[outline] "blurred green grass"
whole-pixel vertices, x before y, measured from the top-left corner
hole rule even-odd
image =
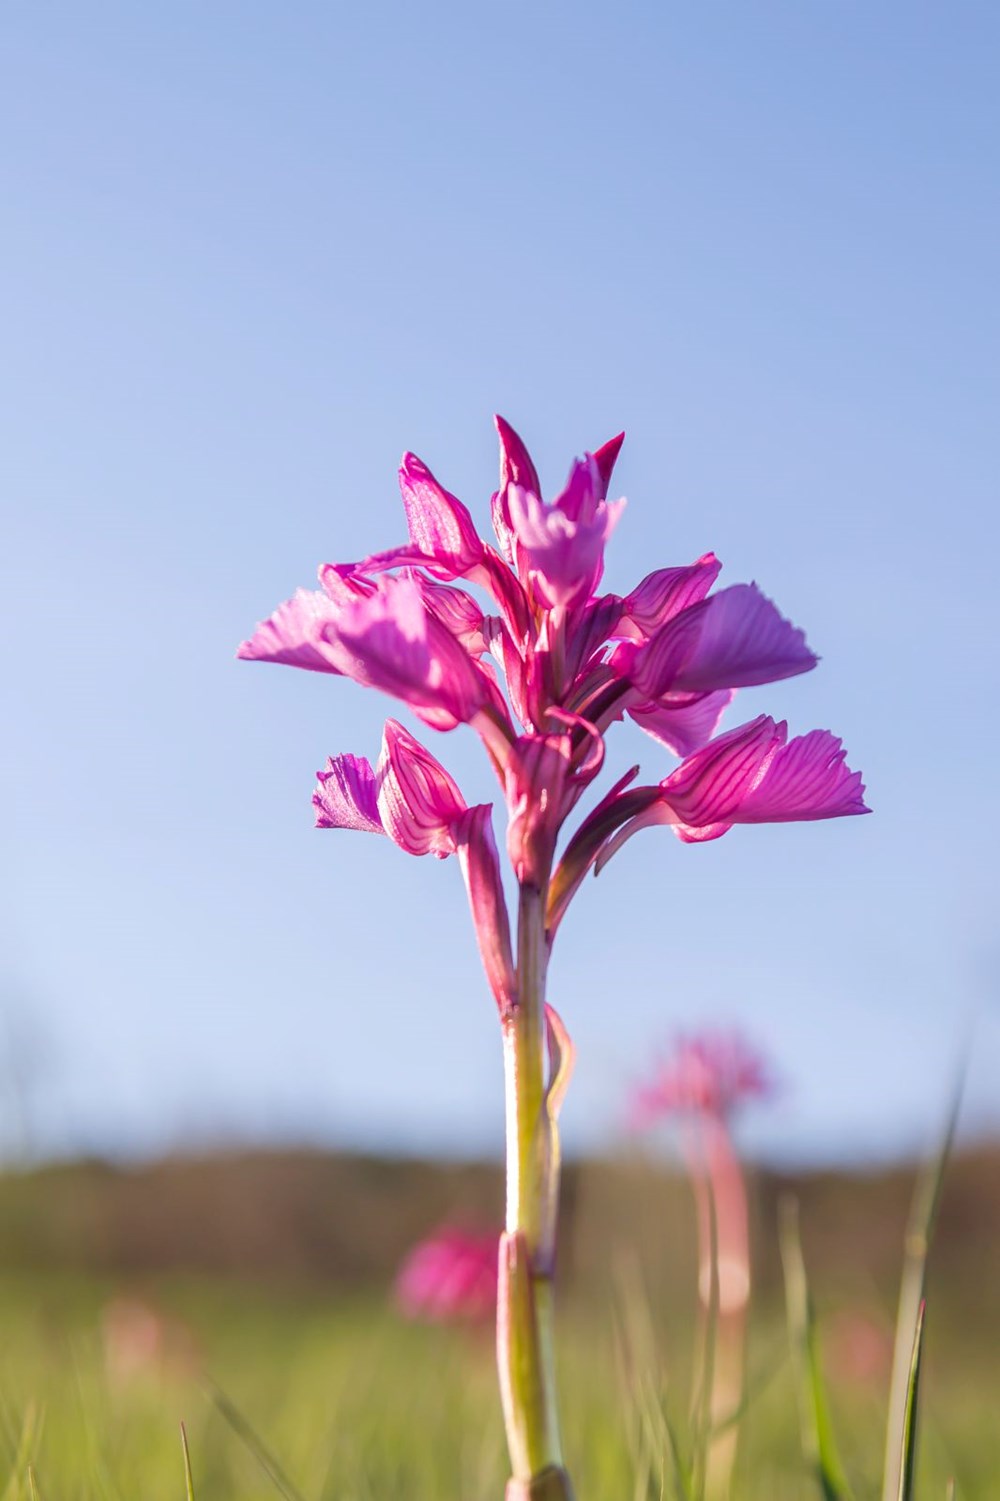
[[[41,1501],[184,1497],[179,1423],[186,1422],[198,1501],[298,1495],[309,1500],[500,1498],[506,1473],[490,1331],[406,1325],[386,1294],[399,1253],[418,1233],[466,1208],[482,1223],[499,1204],[497,1170],[297,1155],[179,1162],[125,1173],[91,1165],[0,1179],[0,1480],[6,1501],[29,1497],[29,1462]],[[693,1229],[686,1187],[668,1171],[639,1161],[571,1166],[560,1343],[565,1444],[582,1501],[650,1501],[669,1467],[658,1405],[684,1430],[692,1347]],[[774,1203],[790,1187],[801,1200],[805,1245],[840,1448],[857,1498],[878,1496],[896,1280],[913,1174],[754,1176],[757,1276],[750,1349],[752,1399],[742,1427],[736,1495],[754,1501],[813,1497],[816,1489],[802,1459],[774,1246]],[[931,1270],[918,1496],[943,1499],[950,1476],[966,1501],[1000,1497],[1000,1253],[1000,1156],[986,1151],[956,1159],[949,1178]],[[250,1440],[220,1407],[220,1391],[257,1437]],[[272,1455],[285,1481],[267,1474],[255,1445]]]

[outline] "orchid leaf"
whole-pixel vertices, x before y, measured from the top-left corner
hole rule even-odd
[[[952,1149],[961,1101],[965,1074],[961,1066],[937,1151],[918,1177],[906,1232],[893,1358],[883,1480],[882,1501],[896,1501],[901,1481],[900,1463],[904,1448],[904,1430],[911,1372],[914,1332],[925,1297],[927,1259],[936,1224],[945,1174]]]
[[[781,1203],[779,1228],[781,1253],[785,1282],[788,1326],[798,1390],[803,1449],[813,1469],[824,1501],[850,1501],[851,1493],[836,1447],[819,1355],[815,1316],[809,1291],[799,1231],[797,1200],[787,1198]]]
[[[926,1304],[923,1300],[919,1306],[914,1333],[904,1409],[899,1462],[900,1478],[898,1492],[898,1501],[913,1501],[914,1493],[919,1386],[925,1311]]]

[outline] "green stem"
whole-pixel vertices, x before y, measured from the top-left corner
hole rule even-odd
[[[573,1495],[562,1465],[554,1376],[553,1305],[551,1248],[545,1245],[547,1195],[552,1191],[546,1155],[545,987],[547,963],[544,893],[535,886],[521,886],[518,929],[518,1005],[504,1025],[507,1141],[507,1189],[506,1230],[501,1257],[501,1285],[498,1315],[498,1359],[513,1477],[512,1495],[570,1501]]]

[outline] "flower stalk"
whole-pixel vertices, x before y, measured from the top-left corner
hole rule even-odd
[[[504,1024],[507,1200],[505,1233],[501,1240],[497,1343],[498,1366],[513,1477],[507,1496],[568,1501],[572,1494],[562,1460],[555,1381],[554,1311],[555,1232],[558,1207],[559,1154],[553,1105],[557,1110],[558,1053],[553,1057],[554,1074],[545,1081],[546,1021],[545,992],[548,950],[545,928],[545,895],[536,885],[525,883],[520,886],[517,949],[517,1002]]]

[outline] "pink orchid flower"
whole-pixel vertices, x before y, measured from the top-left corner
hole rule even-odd
[[[605,552],[625,502],[608,498],[621,434],[574,463],[563,491],[547,502],[524,441],[499,417],[500,482],[490,504],[496,546],[480,537],[470,512],[413,454],[404,455],[399,478],[408,538],[357,563],[323,564],[316,591],[300,590],[239,647],[239,656],[346,677],[396,698],[430,729],[449,732],[466,723],[480,737],[496,777],[507,823],[506,846],[518,892],[517,941],[512,938],[489,805],[468,806],[447,770],[403,726],[390,719],[377,766],[349,753],[334,756],[321,774],[314,799],[318,826],[384,834],[409,855],[457,856],[466,884],[481,955],[503,1028],[508,1110],[508,1200],[498,1338],[501,1380],[514,1480],[523,1489],[535,1474],[562,1471],[551,1371],[551,1298],[559,1157],[556,1118],[574,1056],[562,1022],[544,997],[548,960],[558,927],[584,877],[603,868],[626,840],[646,826],[665,822],[684,843],[712,841],[737,824],[821,819],[866,813],[860,776],[847,768],[840,742],[825,729],[788,739],[786,727],[763,715],[720,735],[718,724],[738,688],[786,679],[815,667],[817,659],[802,634],[753,583],[712,591],[722,566],[711,552],[688,565],[652,571],[627,595],[600,592]],[[634,786],[638,767],[621,775],[561,845],[567,820],[604,767],[606,734],[626,714],[645,730],[657,750],[680,759],[648,785]]]
[[[479,1322],[491,1320],[496,1316],[498,1277],[498,1233],[475,1233],[445,1226],[418,1243],[408,1254],[397,1275],[394,1288],[397,1303],[406,1317],[434,1322]]]
[[[776,1083],[764,1058],[737,1030],[715,1030],[679,1037],[669,1058],[657,1066],[651,1079],[635,1090],[632,1109],[633,1122],[638,1127],[650,1126],[659,1119],[672,1116],[692,1117],[707,1116],[728,1123],[739,1107],[750,1101],[770,1099],[776,1092]]]

